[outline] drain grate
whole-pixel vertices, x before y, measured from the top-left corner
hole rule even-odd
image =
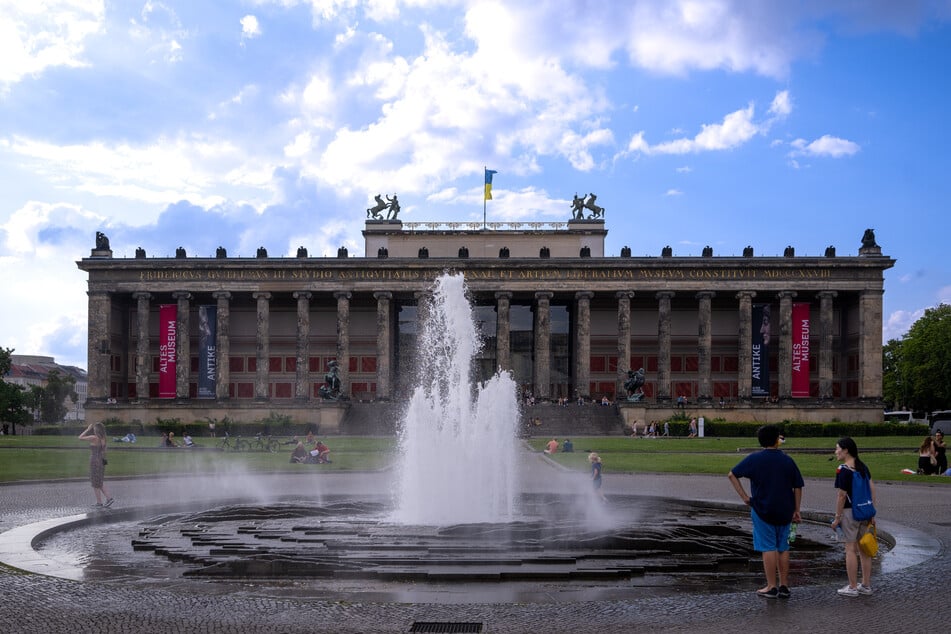
[[[483,632],[483,624],[471,622],[414,622],[409,632],[414,633],[441,634],[478,634]]]

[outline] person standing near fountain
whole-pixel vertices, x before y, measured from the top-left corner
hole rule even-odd
[[[591,472],[594,489],[596,494],[602,501],[607,501],[601,489],[602,483],[602,461],[600,457],[595,451],[589,454],[588,459],[591,464]]]
[[[107,444],[105,428],[101,421],[90,425],[80,434],[78,438],[89,442],[91,451],[90,458],[90,481],[96,497],[95,508],[110,507],[114,503],[114,499],[108,492],[104,484],[104,472],[107,462],[105,457]]]
[[[743,502],[751,507],[753,542],[754,550],[762,553],[766,582],[766,586],[757,591],[757,595],[771,599],[789,597],[788,577],[789,569],[789,538],[790,522],[801,522],[800,509],[804,481],[795,462],[779,449],[781,433],[776,425],[763,425],[757,432],[758,440],[763,450],[748,455],[729,472],[728,478]],[[751,495],[747,494],[739,479],[745,477],[751,480]],[[778,570],[779,584],[775,584]]]

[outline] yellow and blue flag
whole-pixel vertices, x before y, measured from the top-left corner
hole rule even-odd
[[[485,169],[485,177],[484,196],[484,200],[492,200],[492,181],[493,175],[497,173],[497,170],[491,170]]]

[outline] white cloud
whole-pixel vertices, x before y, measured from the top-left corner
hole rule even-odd
[[[810,143],[800,138],[793,141],[790,145],[796,149],[789,156],[807,155],[814,156],[825,156],[836,158],[853,155],[860,150],[860,146],[854,142],[829,135],[824,135]]]
[[[679,196],[683,195],[683,192],[677,189],[669,189],[665,192],[665,196],[671,197],[672,196]]]
[[[87,64],[83,57],[87,40],[104,31],[105,13],[104,2],[100,0],[56,0],[21,2],[6,0],[0,2],[0,86],[19,82],[27,75],[37,75],[52,67],[79,67]]]
[[[676,167],[676,172],[679,173],[683,174],[690,173],[693,171],[691,167],[687,166],[682,166],[677,168]]]
[[[924,315],[925,309],[920,309],[913,311],[909,311],[901,310],[895,311],[889,315],[883,326],[883,343],[893,339],[899,339],[906,334],[914,323]]]
[[[253,39],[260,36],[262,32],[260,26],[258,19],[253,15],[247,15],[241,18],[240,23],[242,27],[242,40],[249,39]]]
[[[788,116],[792,111],[792,102],[788,90],[778,92],[772,102],[769,109],[769,113],[782,117]]]

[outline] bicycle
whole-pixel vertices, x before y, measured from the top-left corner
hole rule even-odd
[[[255,441],[249,445],[249,450],[256,450],[274,453],[280,441],[275,440],[269,435],[265,435],[258,433],[255,437]]]
[[[238,452],[250,448],[249,443],[246,441],[242,440],[240,436],[232,436],[226,432],[225,435],[219,443],[218,448],[224,451],[228,451],[229,450]]]

